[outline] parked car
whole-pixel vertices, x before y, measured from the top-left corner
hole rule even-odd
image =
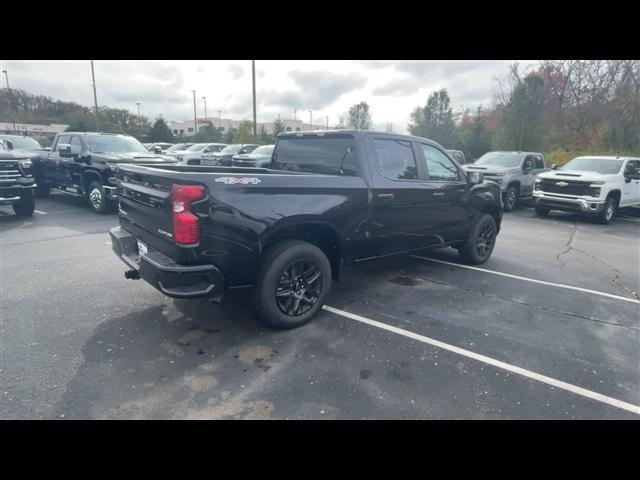
[[[621,207],[640,206],[640,157],[584,156],[574,158],[559,169],[543,173],[536,178],[534,192],[536,215],[545,216],[552,210],[558,210],[592,215],[601,223],[606,224],[610,223],[616,210]]]
[[[259,145],[251,144],[233,144],[227,146],[218,152],[203,154],[202,157],[202,165],[219,166],[230,166],[234,155],[249,153],[259,147]]]
[[[292,328],[304,324],[316,314],[324,302],[333,281],[338,280],[342,267],[381,257],[439,247],[454,246],[465,261],[475,264],[486,262],[493,250],[502,219],[500,189],[495,182],[483,182],[481,173],[465,172],[446,155],[441,145],[424,138],[359,130],[279,134],[273,155],[272,169],[240,170],[222,167],[163,166],[158,168],[124,164],[117,171],[120,225],[110,231],[114,253],[128,266],[124,278],[143,279],[168,296],[179,298],[207,297],[218,301],[226,290],[254,286],[257,311],[275,328]]]
[[[167,155],[173,156],[176,152],[185,150],[194,144],[192,143],[177,143],[165,150],[164,154]]]
[[[275,145],[262,145],[251,152],[235,155],[232,158],[232,166],[263,168],[268,168],[271,163],[272,157],[274,151]]]
[[[8,150],[19,149],[24,151],[35,152],[38,154],[45,152],[49,152],[50,148],[43,147],[38,141],[31,137],[24,135],[0,135],[0,140],[4,142],[5,146]]]
[[[465,157],[464,152],[459,150],[446,150],[447,153],[455,160],[461,165],[463,165],[467,163]]]
[[[33,192],[36,184],[33,175],[33,153],[25,150],[15,149],[10,150],[4,140],[0,140],[0,204],[11,204],[16,215],[21,216],[31,216],[35,208],[35,200]]]
[[[90,206],[96,213],[105,213],[115,208],[116,198],[116,183],[114,171],[118,164],[127,163],[154,164],[176,163],[147,151],[140,142],[133,137],[125,135],[88,132],[65,132],[55,135],[52,151],[45,157],[39,160],[34,171],[37,183],[36,194],[41,197],[47,195],[52,190],[74,196],[87,198]]]
[[[180,163],[188,165],[201,165],[203,156],[206,154],[211,154],[220,151],[225,148],[228,144],[218,143],[203,143],[201,144],[195,144],[183,152],[177,152],[176,158]]]
[[[161,143],[143,144],[151,153],[161,154],[166,152],[166,150],[173,146],[173,144],[160,142]]]
[[[532,199],[535,176],[548,170],[543,154],[535,152],[517,152],[495,151],[486,153],[473,163],[464,167],[468,171],[482,172],[485,179],[493,181],[500,186],[503,198],[504,210],[508,212],[516,208],[521,200]]]

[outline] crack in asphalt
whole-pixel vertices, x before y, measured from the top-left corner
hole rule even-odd
[[[569,316],[598,323],[609,325],[635,331],[640,331],[640,327],[627,326],[619,323],[613,322],[571,312],[568,312],[525,302],[499,296],[487,293],[475,291],[475,290],[448,283],[443,281],[435,280],[426,277],[414,276],[414,277],[422,280],[455,288],[466,292],[473,293],[478,295],[500,300],[511,303],[527,306],[548,312]]]
[[[563,251],[556,254],[557,261],[564,267],[566,264],[560,260],[560,257],[570,251],[574,251],[584,255],[612,269],[614,274],[611,281],[615,285],[622,288],[634,298],[640,301],[640,295],[635,291],[627,287],[621,283],[622,276],[622,272],[614,266],[595,256],[583,250],[572,245],[575,235],[578,230],[578,222],[576,222],[567,242],[564,246],[568,247]]]

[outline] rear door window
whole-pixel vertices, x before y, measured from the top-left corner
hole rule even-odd
[[[358,176],[358,159],[355,141],[352,135],[342,134],[327,134],[323,136],[313,136],[309,135],[280,137],[273,153],[272,169],[329,174],[341,174],[341,169],[344,175],[353,176]]]
[[[382,175],[391,180],[417,180],[418,176],[417,165],[412,146],[410,142],[402,140],[377,138],[373,140],[375,152],[376,162],[379,170]]]
[[[456,181],[460,179],[458,170],[454,163],[443,153],[434,147],[425,144],[421,144],[425,159],[426,165],[430,180],[437,181]]]
[[[542,157],[540,156],[536,156],[535,159],[535,169],[544,169],[545,167],[544,161]]]

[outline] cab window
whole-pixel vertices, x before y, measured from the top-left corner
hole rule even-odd
[[[388,139],[375,139],[374,144],[376,159],[379,168],[382,175],[391,180],[418,180],[417,166],[411,143],[407,141]]]
[[[429,179],[433,181],[455,181],[459,180],[459,173],[457,168],[453,162],[443,153],[434,147],[429,145],[421,144],[425,159],[427,171],[428,171]]]
[[[73,155],[80,155],[81,153],[82,147],[81,142],[78,136],[73,136],[72,138],[71,136],[70,147],[70,153]]]

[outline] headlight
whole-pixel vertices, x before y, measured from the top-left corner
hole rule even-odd
[[[598,188],[591,188],[590,191],[590,195],[593,197],[599,197],[601,192],[601,188],[597,187]]]
[[[30,169],[32,166],[33,165],[31,160],[20,160],[19,162],[21,167],[24,169]]]
[[[595,182],[591,182],[590,186],[598,186],[603,185],[606,183],[603,181],[593,181]]]

